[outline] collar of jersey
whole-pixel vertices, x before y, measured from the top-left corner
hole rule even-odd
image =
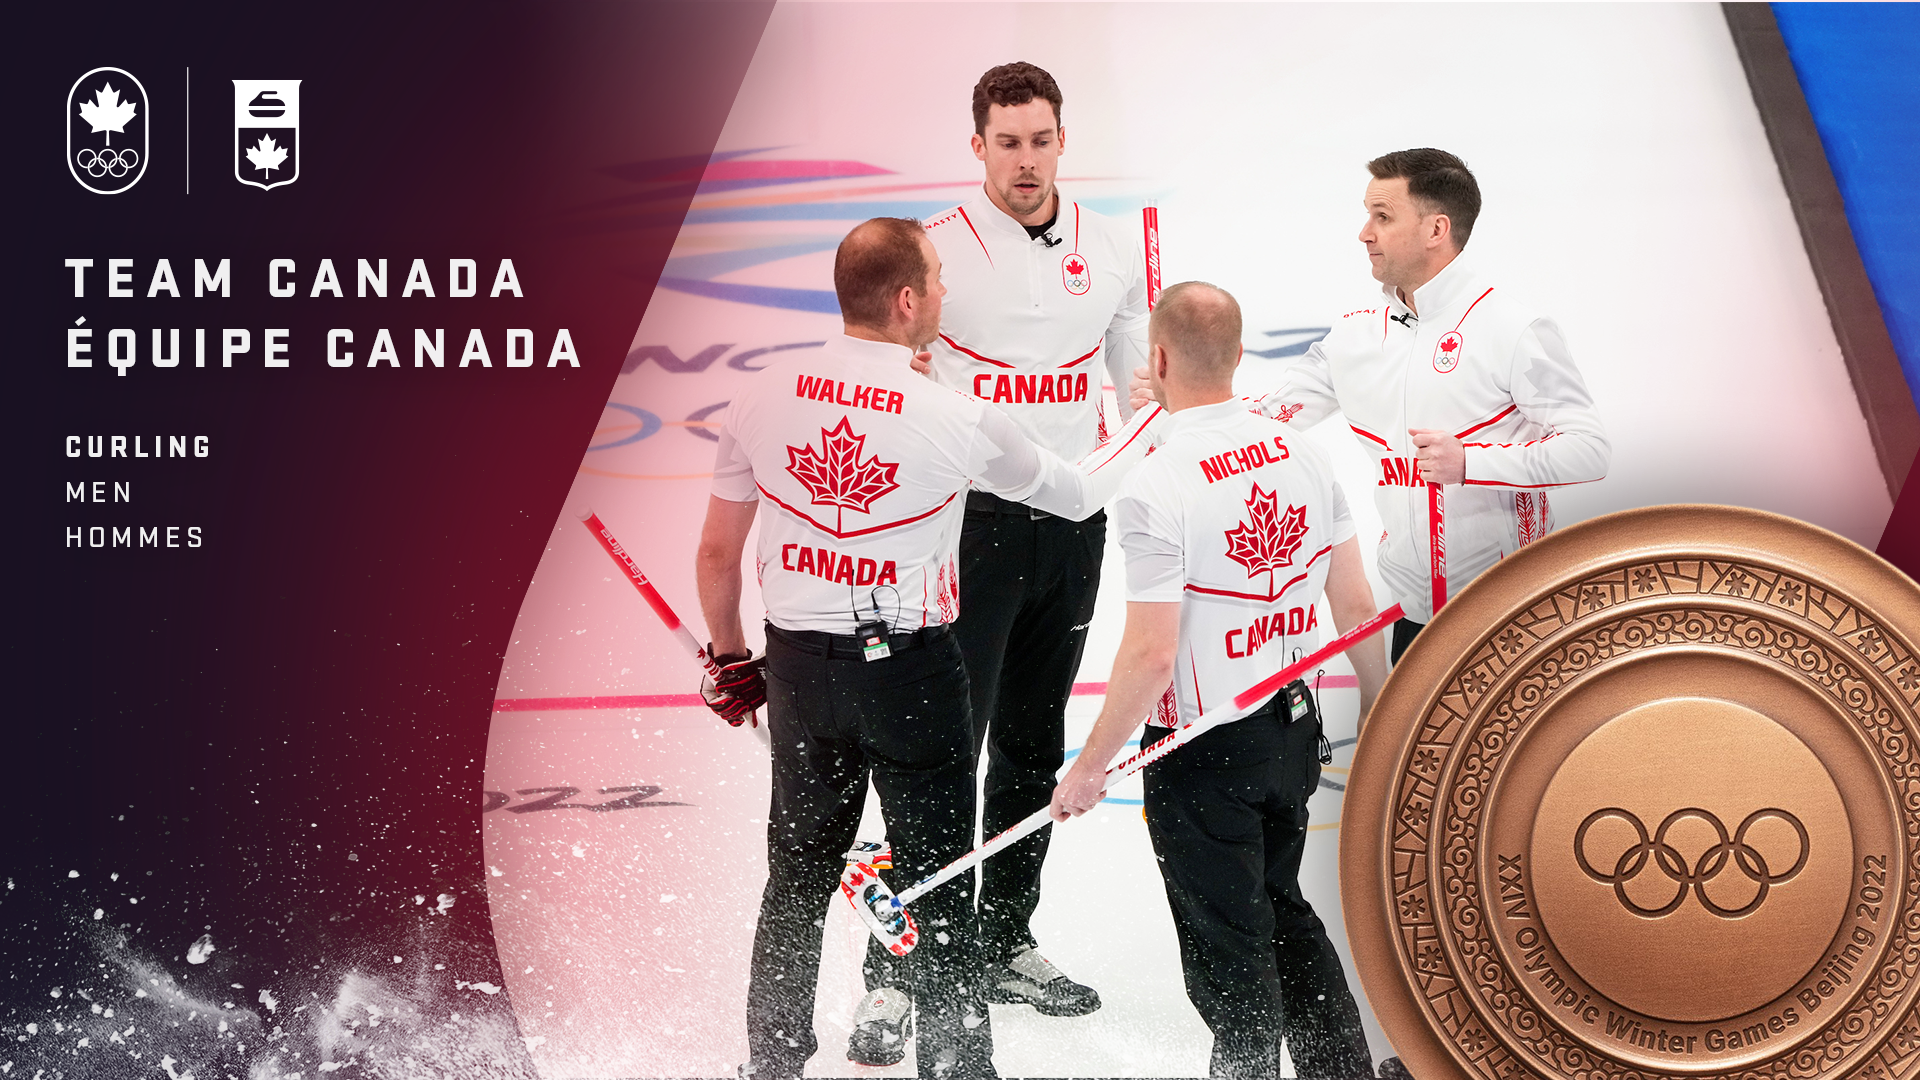
[[[1161,440],[1162,444],[1186,432],[1214,426],[1223,420],[1248,411],[1250,406],[1246,399],[1236,396],[1223,401],[1201,406],[1193,406],[1170,414],[1165,421],[1165,430]]]
[[[996,205],[987,194],[983,183],[982,187],[968,203],[967,208],[980,227],[1021,243],[1034,243],[1037,239],[1028,235],[1024,226]],[[1070,221],[1073,204],[1056,185],[1059,213],[1051,234],[1057,237],[1062,235],[1062,222]],[[1071,229],[1064,238],[1071,242]]]
[[[875,362],[896,365],[904,365],[911,359],[912,351],[906,347],[893,343],[854,337],[843,333],[831,342],[831,352],[841,358],[858,362]]]
[[[1461,257],[1456,258],[1413,294],[1419,317],[1424,320],[1438,317],[1464,300],[1472,298],[1474,276]],[[1391,286],[1383,286],[1382,291],[1386,296],[1391,307],[1400,312],[1409,310],[1399,297],[1397,290]]]

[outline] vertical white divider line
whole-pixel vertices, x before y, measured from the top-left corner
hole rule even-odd
[[[186,140],[185,153],[185,191],[189,196],[191,192],[191,71],[189,67],[185,69],[186,75],[186,88],[185,129]]]

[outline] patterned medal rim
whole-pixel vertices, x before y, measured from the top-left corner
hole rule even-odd
[[[1404,766],[1426,719],[1465,671],[1468,660],[1527,613],[1593,577],[1641,564],[1692,562],[1754,565],[1816,583],[1898,638],[1902,657],[1913,658],[1914,641],[1920,641],[1920,586],[1878,556],[1845,538],[1796,519],[1745,508],[1704,505],[1670,505],[1614,513],[1562,530],[1504,559],[1452,599],[1391,674],[1357,750],[1344,802],[1340,860],[1343,909],[1354,962],[1373,1008],[1402,1060],[1423,1080],[1466,1080],[1494,1074],[1464,1065],[1467,1056],[1424,1001],[1396,937],[1392,862],[1393,813]],[[1909,809],[1896,857],[1911,868],[1915,857],[1914,812]],[[1879,1043],[1920,1021],[1911,1014],[1912,991],[1902,996],[1906,1022],[1877,1025]],[[1867,657],[1863,673],[1884,681],[1896,674],[1881,665],[1896,652],[1890,647]],[[1917,694],[1902,692],[1892,697],[1912,715]],[[1844,1055],[1849,1069],[1863,1064],[1857,1047]],[[1695,605],[1724,598],[1702,593],[1686,598]],[[1481,1037],[1502,1041],[1499,1033],[1476,1032]],[[1641,1069],[1638,1076],[1668,1075]]]

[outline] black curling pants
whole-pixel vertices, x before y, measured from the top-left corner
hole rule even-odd
[[[1395,622],[1392,631],[1390,662],[1396,665],[1425,625],[1403,617]]]
[[[1028,507],[983,493],[971,494],[960,546],[960,617],[953,626],[968,667],[975,754],[986,752],[988,762],[982,801],[982,838],[995,836],[1048,804],[1064,757],[1064,714],[1081,661],[1098,588],[1105,537],[1104,511],[1080,523],[1048,515],[1033,517]],[[1039,900],[1041,872],[1051,835],[1051,824],[982,864],[978,906],[982,955],[987,962],[1004,962],[1035,944],[1028,926]]]
[[[981,836],[989,839],[1048,804],[1064,757],[1064,713],[1081,660],[1100,576],[1105,536],[1104,511],[1080,523],[1038,512],[987,493],[970,493],[959,550],[960,615],[952,625],[966,661],[975,754],[987,753]],[[1039,899],[1041,871],[1051,834],[1050,824],[982,864],[978,900],[979,941],[983,961],[1000,964],[1035,944],[1028,926]],[[866,980],[869,988],[900,984],[890,955],[874,941],[869,947]]]
[[[1279,1075],[1281,1039],[1285,1038],[1299,1076],[1337,1080],[1375,1075],[1357,1004],[1324,925],[1301,892],[1298,879],[1308,826],[1307,801],[1319,782],[1317,711],[1288,723],[1281,694],[1254,714],[1205,734],[1144,770],[1145,814],[1175,922],[1188,995],[1214,1036],[1210,1076],[1268,1080]],[[1166,728],[1147,727],[1143,745],[1169,734]]]
[[[825,915],[835,897],[871,779],[885,815],[894,868],[887,878],[897,888],[920,879],[970,850],[976,799],[966,677],[958,645],[945,626],[894,637],[894,655],[872,663],[862,659],[854,639],[768,627],[768,719],[772,748],[772,801],[768,824],[768,877],[753,945],[747,1021],[753,1080],[798,1078],[817,1047],[813,1015]],[[918,1009],[915,1047],[920,1077],[993,1077],[991,1030],[978,996],[975,917],[964,877],[929,893],[909,908],[921,929],[920,941],[901,966]]]

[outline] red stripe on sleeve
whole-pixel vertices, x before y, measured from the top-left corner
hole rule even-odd
[[[1151,413],[1147,420],[1143,421],[1128,440],[1115,448],[1111,445],[1101,448],[1101,452],[1106,453],[1106,458],[1088,470],[1088,474],[1098,471],[1113,460],[1118,454],[1122,452],[1143,434],[1151,423],[1153,418]],[[1157,413],[1162,408],[1157,404],[1151,407]]]
[[[1463,481],[1463,485],[1499,487],[1518,489],[1540,489],[1560,487],[1593,482],[1604,477],[1597,477],[1587,480],[1570,481],[1535,484],[1516,484],[1493,480],[1478,479],[1469,479]]]
[[[1492,417],[1471,426],[1456,434],[1456,438],[1464,439],[1469,435],[1490,425],[1506,417],[1517,409],[1517,404],[1509,404],[1506,408]]]

